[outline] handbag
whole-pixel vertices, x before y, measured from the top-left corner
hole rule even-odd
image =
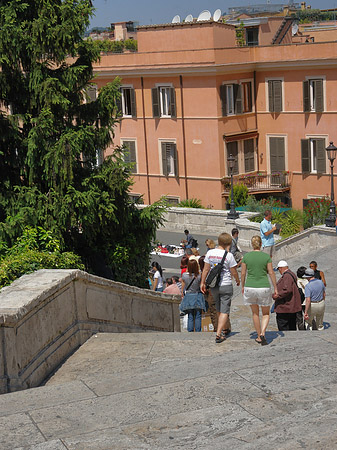
[[[187,292],[186,294],[185,294],[179,307],[181,312],[187,313],[192,310],[201,310],[205,311],[206,309],[205,300],[203,295],[200,291],[196,293]]]
[[[196,293],[188,292],[187,292],[190,287],[196,278],[195,275],[187,287],[185,292],[186,292],[181,302],[179,307],[180,311],[186,313],[192,310],[198,309],[202,310],[206,310],[205,300],[203,295],[200,291]]]
[[[219,284],[220,280],[221,273],[228,251],[226,250],[220,263],[213,267],[209,272],[206,278],[205,283],[207,288],[213,288]]]

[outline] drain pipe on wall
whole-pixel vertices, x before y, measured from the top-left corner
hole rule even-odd
[[[179,76],[180,82],[181,103],[182,128],[183,144],[184,168],[185,185],[185,189],[186,201],[189,197],[188,196],[188,184],[187,175],[187,171],[186,144],[185,126],[184,119],[184,111],[183,90],[183,80],[181,75]]]
[[[255,116],[255,129],[258,131],[257,109],[257,101],[256,103],[257,95],[256,76],[256,72],[255,69],[253,74],[254,88],[254,96]],[[257,163],[257,169],[259,172],[260,168],[260,157],[258,144],[259,138],[259,133],[256,139],[256,143]]]
[[[147,186],[148,196],[148,203],[150,206],[151,202],[150,187],[149,178],[149,174],[148,153],[147,135],[146,126],[145,110],[144,93],[144,82],[143,77],[141,77],[141,81],[142,101],[143,123],[144,135],[144,145],[145,151],[146,171]]]

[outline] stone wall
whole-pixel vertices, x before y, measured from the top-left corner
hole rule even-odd
[[[98,332],[137,332],[150,330],[155,331],[180,331],[179,303],[180,297],[145,290],[97,277],[78,270],[41,270],[32,274],[25,275],[0,291],[0,394],[38,386],[63,361],[92,335]]]

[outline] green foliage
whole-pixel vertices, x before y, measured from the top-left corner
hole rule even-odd
[[[44,252],[27,248],[24,248],[20,251],[11,253],[11,252],[0,261],[0,288],[9,284],[16,279],[25,274],[41,269],[84,269],[84,266],[81,261],[80,257],[70,252],[66,252],[62,253],[58,252]]]
[[[21,249],[39,253],[39,249],[51,251],[58,255],[59,250],[74,252],[82,257],[87,269],[99,275],[114,274],[115,279],[144,287],[148,269],[150,244],[157,227],[161,223],[164,206],[161,202],[140,210],[129,199],[129,191],[132,185],[131,165],[125,163],[120,148],[100,167],[96,166],[98,149],[103,150],[113,143],[114,127],[119,120],[118,104],[120,97],[120,80],[116,79],[100,89],[96,100],[90,101],[88,91],[93,79],[93,63],[99,60],[100,48],[91,40],[81,39],[93,12],[92,2],[88,0],[14,0],[0,3],[0,102],[10,110],[0,112],[0,256],[15,244]],[[135,43],[122,43],[131,49]]]
[[[281,222],[282,228],[281,232],[281,236],[285,238],[293,235],[299,232],[303,227],[303,216],[302,211],[298,210],[289,210],[282,214]]]
[[[245,37],[245,30],[244,25],[242,21],[241,20],[239,25],[235,27],[236,35],[236,41],[238,46],[241,47],[245,46],[246,42]]]
[[[102,40],[96,40],[92,41],[93,44],[96,49],[101,52],[105,52],[122,53],[126,50],[137,52],[137,47],[138,45],[136,40],[132,39],[123,40],[117,41],[106,39]]]
[[[263,199],[259,201],[253,196],[249,196],[246,205],[249,209],[249,211],[261,213],[255,217],[250,219],[250,221],[255,222],[261,222],[264,218],[264,211],[268,209],[272,210],[272,222],[273,224],[277,223],[281,225],[282,229],[281,230],[280,235],[285,238],[293,235],[299,232],[303,227],[303,215],[301,211],[292,209],[287,211],[281,211],[280,208],[285,206],[281,201],[271,197],[267,199]]]
[[[10,254],[18,253],[24,250],[37,250],[43,252],[60,252],[60,243],[58,239],[54,237],[52,232],[44,229],[39,226],[35,228],[31,227],[26,227],[23,232],[22,236],[18,238],[13,247],[10,248],[7,253]]]
[[[203,209],[204,208],[202,204],[200,199],[192,198],[184,200],[182,200],[178,205],[178,207],[195,208]]]
[[[297,11],[294,17],[296,17],[300,22],[301,23],[307,23],[323,21],[335,21],[336,19],[336,11],[322,11],[319,9],[304,9],[306,10],[301,10]]]
[[[241,183],[240,183],[233,185],[233,190],[234,200],[235,206],[239,207],[244,206],[246,205],[248,194],[248,188],[245,184]],[[230,203],[231,201],[231,193],[229,196],[228,202]]]
[[[309,200],[308,205],[304,208],[303,212],[304,218],[303,220],[305,229],[316,225],[320,225],[325,223],[325,219],[329,216],[330,204],[330,199],[327,197],[323,198],[318,198]]]

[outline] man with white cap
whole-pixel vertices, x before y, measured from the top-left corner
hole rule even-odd
[[[316,320],[317,329],[321,331],[324,329],[323,320],[325,309],[325,287],[323,282],[319,279],[315,278],[315,273],[313,269],[309,268],[305,270],[303,278],[307,278],[309,281],[305,287],[305,295],[306,301],[305,306],[304,319],[308,326],[311,331],[313,328],[313,320]]]
[[[301,297],[297,285],[297,276],[290,270],[286,261],[282,260],[278,262],[277,268],[281,276],[277,283],[277,288],[278,294],[273,296],[275,303],[276,318],[279,331],[289,331],[291,330],[296,331],[296,313],[302,310],[301,303]]]

